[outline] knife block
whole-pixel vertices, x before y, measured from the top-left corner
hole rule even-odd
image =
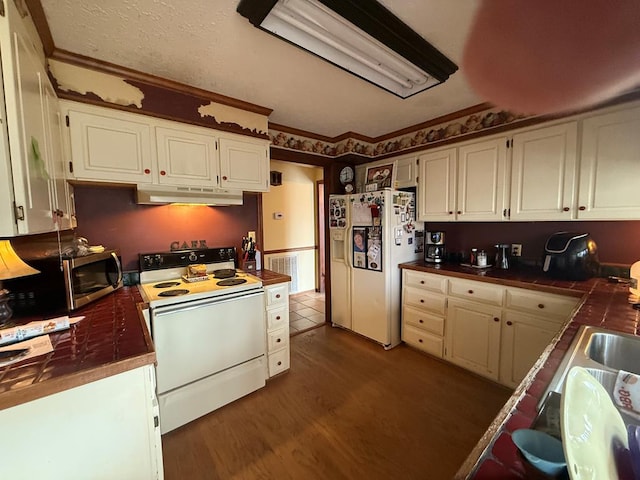
[[[240,263],[240,267],[244,272],[248,272],[250,273],[256,271],[256,260],[241,260]]]

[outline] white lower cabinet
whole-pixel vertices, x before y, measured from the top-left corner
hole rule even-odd
[[[0,448],[6,461],[0,462],[0,478],[31,479],[53,479],[82,480],[90,478],[119,479],[160,479],[164,477],[157,401],[155,395],[154,366],[146,365],[0,411],[0,423],[9,435],[0,435]]]
[[[499,379],[500,352],[501,318],[502,314],[501,308],[474,302],[449,298],[448,303],[446,322],[446,340],[445,359],[462,367],[496,381]]]
[[[266,303],[267,339],[266,337],[267,349],[268,377],[272,377],[289,369],[290,363],[289,330],[289,288],[288,283],[281,283],[265,287]]]
[[[518,385],[574,311],[580,299],[575,297],[501,285],[485,282],[403,269],[402,307],[402,341],[425,352],[448,361],[480,375],[513,388]]]

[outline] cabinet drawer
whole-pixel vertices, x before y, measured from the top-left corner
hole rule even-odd
[[[426,310],[444,315],[446,300],[445,296],[419,289],[412,287],[404,287],[404,294],[403,305],[411,305]]]
[[[288,284],[281,284],[283,285],[271,286],[265,289],[267,306],[273,306],[281,304],[288,303]]]
[[[403,309],[403,322],[406,324],[411,325],[422,330],[426,330],[441,336],[444,334],[444,318],[439,316],[434,315],[406,305]]]
[[[284,349],[268,355],[268,364],[269,378],[288,369],[290,365],[290,356],[289,349]]]
[[[267,311],[267,328],[269,331],[288,326],[289,322],[289,311],[286,305],[281,307],[274,308]]]
[[[573,311],[579,301],[578,298],[533,291],[524,289],[508,288],[506,292],[506,307],[510,309],[523,311],[547,317],[549,315],[557,317],[563,320],[567,318]]]
[[[447,290],[447,284],[448,280],[445,276],[414,271],[404,269],[404,285],[423,289],[445,294]]]
[[[456,278],[449,281],[449,294],[457,297],[489,304],[502,306],[503,302],[504,292],[505,288],[495,285],[472,281],[461,280]]]
[[[425,352],[438,357],[442,359],[443,345],[443,338],[433,334],[413,327],[405,324],[402,333],[402,340],[408,344]]]
[[[285,327],[274,331],[267,334],[268,352],[271,352],[282,348],[288,346],[289,340],[289,335],[288,328]]]

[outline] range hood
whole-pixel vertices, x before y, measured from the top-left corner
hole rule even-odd
[[[174,203],[195,204],[201,204],[214,206],[237,205],[243,205],[243,195],[242,191],[227,190],[210,187],[165,186],[161,185],[137,185],[136,199],[136,203],[157,205]]]

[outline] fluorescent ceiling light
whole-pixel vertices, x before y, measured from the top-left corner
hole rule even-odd
[[[372,83],[401,97],[406,98],[443,82],[457,70],[457,66],[384,7],[374,0],[241,0],[237,11],[257,27],[284,39]]]

